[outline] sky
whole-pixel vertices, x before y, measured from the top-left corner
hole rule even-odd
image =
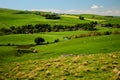
[[[76,14],[92,14],[105,15],[116,16],[120,16],[120,0],[0,0],[0,8],[7,8],[11,9],[24,10],[39,11],[48,11],[58,13]]]

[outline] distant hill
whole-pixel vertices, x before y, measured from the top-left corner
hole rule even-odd
[[[10,9],[0,8],[0,28],[3,27],[18,26],[29,24],[47,24],[54,25],[58,24],[65,25],[72,25],[80,23],[87,23],[91,21],[98,21],[100,23],[104,23],[102,24],[109,23],[116,24],[120,24],[120,17],[104,16],[92,14],[60,14],[58,15],[62,18],[58,20],[47,19],[43,16],[40,15],[47,14],[52,14],[52,12],[48,12],[36,11],[28,11],[16,10]],[[86,19],[84,20],[79,20],[79,18],[77,17],[82,16]]]

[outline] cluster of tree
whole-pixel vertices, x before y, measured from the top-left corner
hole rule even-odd
[[[60,19],[60,16],[57,14],[45,14],[47,15],[42,15],[47,19]]]
[[[57,14],[49,12],[45,12],[35,11],[21,11],[16,13],[17,14],[33,14],[42,16],[46,18],[47,19],[60,19],[60,16]]]
[[[99,32],[95,31],[88,33],[77,35],[68,36],[65,38],[70,39],[79,38],[86,37],[97,36],[108,35],[112,35],[110,34],[115,35],[116,35],[120,34],[120,31],[116,30],[112,31]]]
[[[80,21],[81,20],[84,20],[84,17],[83,16],[79,16]]]
[[[51,12],[47,12],[35,11],[20,11],[14,14],[30,14],[41,15],[42,16],[48,14],[53,14]]]
[[[103,26],[107,27],[116,28],[120,28],[120,24],[116,24],[106,23],[108,24],[103,24]]]
[[[34,33],[45,32],[49,32],[53,31],[56,32],[65,31],[69,31],[82,30],[80,29],[85,30],[92,30],[90,31],[95,30],[95,27],[97,23],[95,22],[91,22],[91,23],[77,24],[73,26],[60,25],[56,25],[52,26],[48,24],[43,24],[29,25],[25,25],[17,27],[13,26],[12,26],[9,28],[1,28],[0,31],[1,32],[5,34],[7,33],[8,34],[12,33],[15,34],[25,34]]]

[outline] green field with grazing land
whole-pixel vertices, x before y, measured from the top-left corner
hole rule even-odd
[[[36,15],[36,12],[28,11],[24,11],[16,10],[6,9],[0,8],[0,80],[118,80],[120,79],[119,75],[120,71],[120,23],[120,17],[116,17],[104,16],[92,14],[58,14],[60,17],[60,19],[46,19],[45,16],[41,15]],[[35,43],[35,39],[40,37],[40,38],[44,38],[45,42],[39,44]],[[47,24],[51,26],[49,32],[48,28],[46,29],[46,25],[35,26],[33,26],[37,24]],[[46,14],[52,14],[49,12],[37,12],[37,13]],[[91,26],[91,21],[97,21],[97,25],[94,24]],[[80,20],[79,17],[80,16],[84,17],[84,20]],[[58,25],[57,28],[53,25]],[[41,29],[41,26],[45,27]],[[81,26],[85,26],[82,29]],[[106,24],[102,26],[101,27],[102,24]],[[94,27],[91,29],[89,27]],[[44,31],[39,31],[42,29]],[[27,32],[22,32],[25,30]],[[76,24],[80,24],[81,25],[76,25]],[[15,26],[16,27],[11,27],[11,26]],[[62,24],[62,28],[60,28],[61,26]],[[28,25],[31,24],[33,25]],[[25,25],[27,26],[22,26]],[[64,28],[67,27],[69,28]],[[71,28],[70,30],[68,29]],[[4,30],[3,32],[1,31]]]
[[[14,56],[13,56],[10,58],[8,57],[9,58],[4,57],[6,58],[3,57],[4,60],[1,60],[1,62],[5,62],[7,61],[9,62],[14,61],[12,62],[16,61],[20,61],[23,60],[21,61],[36,59],[52,58],[60,56],[66,54],[91,54],[104,53],[113,52],[120,51],[119,44],[120,46],[120,35],[111,35],[109,36],[98,36],[92,37],[80,38],[69,40],[62,41],[57,43],[54,43],[46,45],[34,46],[29,49],[33,49],[33,48],[37,50],[39,52],[35,54],[33,53],[22,53],[24,54],[20,57],[17,57],[15,56],[15,54],[17,54],[17,51],[16,51],[18,48],[14,46],[10,48],[10,52],[8,46],[7,48],[6,46],[7,49],[9,50],[5,51],[7,50],[3,50],[5,47],[5,46],[0,48],[1,54],[5,55],[7,56],[9,54],[14,55]],[[29,43],[27,39],[26,43]],[[13,57],[15,57],[17,58],[12,58]],[[13,49],[13,53],[12,51]],[[7,52],[8,51],[8,54],[7,53]]]
[[[1,65],[0,70],[1,74],[0,75],[0,79],[27,79],[44,80],[55,80],[53,79],[60,80],[119,80],[119,76],[120,77],[118,73],[120,68],[120,52],[115,52],[106,54],[100,53],[96,54],[82,55],[63,55],[57,58],[44,60],[32,60],[21,62],[17,62],[9,63]],[[37,55],[36,53],[35,55]],[[94,75],[94,79],[93,77]]]
[[[1,25],[0,29],[2,27],[19,26],[20,26],[28,24],[49,24],[53,25],[57,24],[66,25],[74,25],[80,23],[89,23],[91,21],[97,21],[101,23],[105,23],[104,24],[106,23],[119,24],[120,20],[120,18],[118,17],[109,17],[96,15],[88,14],[72,15],[66,15],[68,14],[64,15],[60,15],[61,19],[57,20],[52,20],[46,19],[42,16],[33,14],[17,14],[15,13],[20,12],[19,10],[15,10],[7,9],[0,8],[0,27]],[[79,21],[78,16],[82,16],[85,17],[85,20],[80,20]]]

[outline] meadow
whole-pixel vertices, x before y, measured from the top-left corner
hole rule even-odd
[[[115,24],[119,24],[120,20],[120,18],[118,17],[109,17],[97,15],[91,14],[80,14],[76,15],[72,14],[74,15],[67,14],[63,15],[65,14],[60,14],[61,19],[57,20],[44,19],[46,18],[44,17],[39,15],[31,14],[15,14],[21,11],[20,10],[16,10],[6,9],[0,8],[0,26],[1,26],[0,28],[4,27],[7,28],[12,26],[16,26],[16,27],[28,24],[34,24],[32,25],[37,24],[44,24],[57,25],[61,24],[62,25],[73,25],[81,23],[89,23],[91,21],[96,21],[100,23],[106,24],[107,23]],[[85,17],[85,20],[80,20],[78,16],[82,16]]]
[[[67,80],[119,80],[120,78],[119,74],[120,64],[120,53],[118,52],[114,52],[112,53],[106,54],[100,53],[96,54],[82,55],[78,55],[66,56],[64,55],[57,58],[44,60],[32,60],[20,62],[8,63],[1,66],[0,69],[1,74],[0,75],[0,79],[5,80],[3,79],[21,80],[27,80],[25,79],[32,80]]]
[[[120,34],[113,34],[114,30],[120,32],[120,28],[108,27],[102,26],[96,26],[96,31],[83,30],[69,31],[65,31],[53,32],[55,31],[47,32],[43,32],[28,34],[5,34],[0,36],[0,80],[118,80],[120,79],[119,74],[120,76]],[[45,19],[45,17],[39,15],[31,14],[15,14],[21,11],[19,10],[4,9],[0,8],[0,28],[11,28],[9,27],[14,26],[16,27],[31,24],[35,25],[36,24],[48,24],[52,25],[52,26],[57,24],[64,25],[73,25],[81,23],[89,23],[92,21],[97,21],[99,25],[100,24],[105,24],[109,23],[114,24],[120,24],[120,18],[118,17],[111,17],[92,14],[76,14],[78,15],[70,14],[59,14],[61,18],[57,20],[47,19]],[[105,35],[88,36],[80,37],[75,37],[82,34],[84,34],[82,35],[93,33],[91,32],[103,33],[107,32],[107,31],[112,33],[108,35]],[[44,44],[40,45],[36,45],[34,41],[36,37],[41,37],[45,39],[45,40]],[[86,19],[84,20],[80,20],[78,16],[82,16]],[[65,39],[65,37],[71,37],[71,39]],[[31,50],[36,50],[37,52],[35,53]],[[59,39],[59,41],[55,42],[56,39]],[[22,52],[18,52],[19,50],[24,51]]]

